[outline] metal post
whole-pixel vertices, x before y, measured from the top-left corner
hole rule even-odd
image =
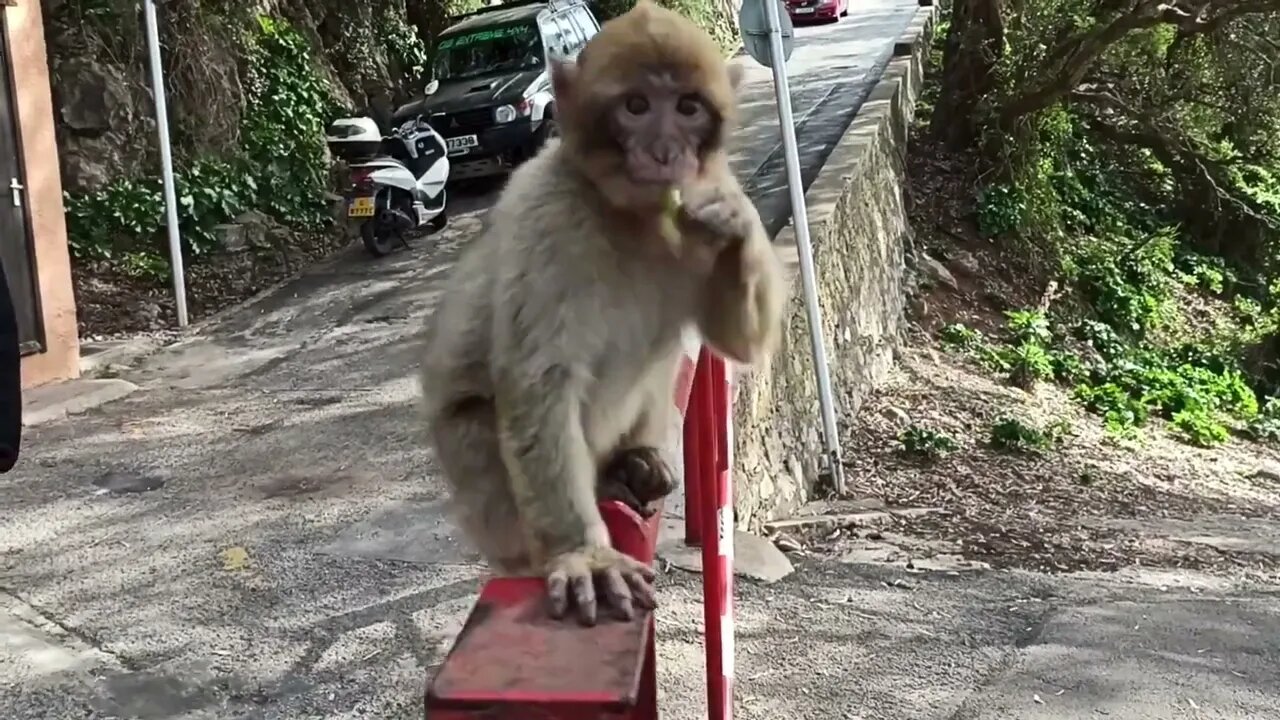
[[[166,213],[166,221],[173,279],[178,323],[179,327],[186,327],[188,323],[184,266],[180,236],[174,175],[172,165],[171,150],[158,28],[154,0],[143,0],[143,6],[149,53],[152,86],[161,157]]]
[[[804,292],[817,380],[825,443],[829,466],[837,491],[844,493],[845,481],[828,364],[823,336],[821,312],[816,287],[816,276],[799,160],[789,85],[785,65],[785,55],[781,32],[781,23],[777,0],[763,0],[767,21],[779,120],[785,158],[794,229],[799,253],[801,278]]]

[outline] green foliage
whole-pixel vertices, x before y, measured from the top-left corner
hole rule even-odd
[[[1016,386],[1028,389],[1034,387],[1035,383],[1053,378],[1054,374],[1054,367],[1052,359],[1047,351],[1039,344],[1032,342],[1023,342],[1016,346],[1004,356],[1009,368],[1009,382]]]
[[[978,337],[944,333],[944,340],[1025,386],[1049,372],[1057,381],[1076,387],[1076,397],[1118,435],[1131,437],[1152,417],[1165,418],[1184,441],[1203,446],[1219,445],[1233,428],[1264,440],[1280,432],[1280,410],[1270,402],[1258,410],[1258,393],[1280,392],[1280,78],[1255,39],[1280,36],[1280,8],[1265,3],[1247,7],[1223,2],[1206,5],[1208,32],[1187,32],[1165,17],[1147,14],[1143,4],[1111,4],[1101,9],[1079,0],[1048,0],[1036,3],[1000,4],[1002,51],[990,59],[979,41],[954,47],[943,72],[945,93],[937,98],[934,129],[956,149],[970,151],[980,162],[974,209],[979,232],[1023,253],[1070,292],[1050,320],[1071,330],[1059,339],[1033,316],[1011,313],[1007,339],[995,346]],[[957,29],[970,22],[969,38],[984,38],[985,15],[963,12],[971,6],[955,3],[949,18]],[[968,133],[949,132],[949,127],[968,123]]]
[[[980,331],[975,330],[959,323],[954,323],[943,327],[940,331],[940,338],[945,345],[964,350],[974,350],[985,344],[985,339]]]
[[[97,192],[77,195],[66,193],[65,204],[69,243],[73,256],[82,259],[121,261],[121,266],[128,274],[160,281],[171,277],[166,247],[161,239],[166,213],[162,183],[157,177],[143,180],[120,179]],[[251,207],[257,188],[256,182],[242,164],[207,158],[198,161],[175,177],[175,192],[179,208],[179,225],[186,255],[198,257],[216,248],[214,227]]]
[[[283,20],[262,15],[258,17],[258,28],[245,39],[249,65],[246,82],[248,99],[242,130],[245,152],[259,174],[260,202],[262,208],[279,219],[306,228],[317,228],[323,220],[324,203],[323,194],[327,171],[324,161],[324,129],[328,118],[337,107],[313,64],[310,47],[304,37]]]
[[[1070,420],[1062,419],[1041,427],[1010,416],[1006,416],[998,419],[991,429],[990,442],[993,447],[1003,450],[1022,453],[1038,453],[1048,450],[1063,440],[1071,431]]]
[[[393,6],[387,6],[383,10],[377,24],[378,35],[394,60],[400,67],[402,74],[397,80],[410,87],[417,87],[428,78],[431,58],[428,47],[416,30],[407,23],[405,15]]]
[[[1176,262],[1178,272],[1177,276],[1179,281],[1190,287],[1205,291],[1214,295],[1221,295],[1229,284],[1234,285],[1237,280],[1234,272],[1226,266],[1225,261],[1220,257],[1203,256],[1193,253],[1184,253]]]
[[[1076,282],[1085,299],[1090,303],[1101,320],[1120,332],[1139,336],[1168,319],[1174,283],[1173,276],[1174,232],[1166,227],[1136,241],[1130,240],[1120,247],[1104,242],[1089,243],[1081,249],[1066,268],[1068,277]]]
[[[1013,310],[1005,312],[1007,319],[1006,327],[1017,343],[1045,345],[1053,339],[1048,319],[1042,311],[1036,310]]]
[[[978,222],[980,232],[987,237],[999,236],[1020,229],[1027,215],[1027,198],[1019,191],[1010,185],[994,185],[983,191],[979,199]]]
[[[216,248],[215,228],[249,209],[259,209],[296,228],[314,230],[324,222],[324,189],[328,170],[324,163],[323,128],[334,103],[311,62],[310,49],[303,37],[283,21],[262,16],[246,41],[248,103],[243,116],[241,153],[225,157],[201,157],[174,171],[180,229],[186,255],[198,257]],[[112,262],[128,274],[157,281],[167,280],[170,270],[164,238],[165,216],[163,185],[158,176],[120,179],[95,192],[65,195],[69,243],[74,258]]]
[[[942,432],[912,424],[901,432],[898,438],[902,452],[909,456],[931,460],[936,460],[958,449],[958,445],[954,439]]]
[[[727,53],[741,46],[736,26],[736,18],[726,13],[722,4],[705,0],[658,0],[658,4],[682,14],[707,31]],[[593,0],[590,6],[601,23],[622,14],[634,7],[636,0]]]
[[[1220,418],[1210,412],[1195,410],[1184,410],[1172,415],[1172,424],[1187,443],[1204,447],[1213,447],[1226,441],[1229,436],[1229,431],[1222,423]]]
[[[1245,432],[1247,436],[1255,440],[1275,442],[1280,440],[1280,398],[1270,397],[1265,400],[1260,411],[1248,424]]]

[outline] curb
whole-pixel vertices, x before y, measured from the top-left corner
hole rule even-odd
[[[843,427],[892,368],[894,351],[900,346],[904,308],[905,249],[911,234],[904,207],[905,157],[916,101],[923,88],[924,72],[937,14],[936,6],[921,4],[896,40],[884,68],[805,192],[822,315],[822,328],[835,394],[838,427]],[[790,282],[784,349],[766,370],[738,369],[734,404],[736,503],[739,527],[753,528],[769,520],[792,513],[809,500],[820,480],[826,454],[818,417],[818,400],[807,318],[799,278],[799,259],[794,226],[788,221],[773,238]]]

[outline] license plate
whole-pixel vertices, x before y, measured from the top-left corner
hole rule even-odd
[[[477,135],[466,135],[447,139],[446,143],[449,154],[454,155],[467,153],[473,148],[478,146],[478,140]]]
[[[375,213],[375,199],[372,197],[360,197],[351,199],[348,209],[348,217],[372,217]]]
[[[810,7],[803,8],[793,8],[792,12],[799,14],[810,14],[814,13],[815,9]]]

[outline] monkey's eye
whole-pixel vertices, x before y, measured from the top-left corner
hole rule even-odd
[[[634,115],[640,115],[646,113],[649,108],[649,103],[646,97],[642,95],[629,95],[625,101],[625,107],[628,112]]]
[[[696,94],[687,94],[680,97],[677,102],[676,108],[679,113],[686,116],[691,116],[696,114],[701,108],[701,99]]]

